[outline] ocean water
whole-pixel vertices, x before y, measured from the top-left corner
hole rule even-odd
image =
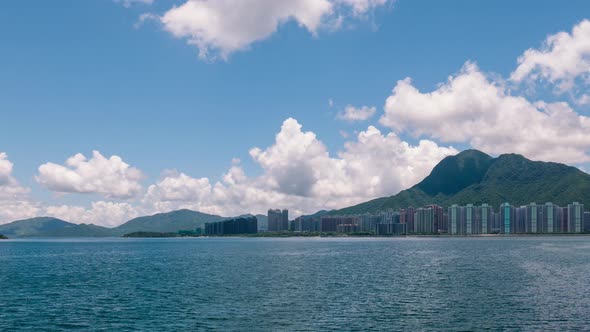
[[[17,240],[0,242],[0,331],[23,330],[48,331],[63,330],[146,331],[219,330],[225,331],[398,330],[410,331],[477,330],[590,330],[590,237],[580,236],[543,237],[444,238],[249,238]]]

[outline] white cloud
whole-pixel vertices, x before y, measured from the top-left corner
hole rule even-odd
[[[189,0],[178,6],[169,10],[160,17],[165,30],[169,32],[176,37],[186,39],[188,43],[197,46],[201,58],[215,58],[217,54],[225,59],[235,51],[247,49],[252,43],[266,39],[276,32],[280,25],[292,21],[309,31],[314,37],[322,26],[329,26],[333,29],[338,28],[345,14],[339,12],[352,8],[353,16],[360,16],[375,7],[386,4],[387,0],[212,0]]]
[[[0,152],[0,200],[5,200],[20,199],[29,193],[30,189],[25,187],[21,186],[18,182],[12,175],[13,168],[14,164],[8,159],[8,155],[4,152]]]
[[[113,0],[117,3],[119,3],[123,5],[124,7],[129,8],[134,5],[137,4],[146,5],[150,5],[154,3],[154,0]]]
[[[8,157],[6,153],[0,153],[0,185],[5,185],[12,181],[11,172],[12,174],[13,167],[13,163],[8,160]]]
[[[79,153],[69,158],[64,166],[52,163],[47,163],[42,165],[38,168],[39,173],[36,177],[37,182],[48,189],[56,192],[65,193],[97,193],[109,198],[130,198],[141,192],[141,185],[139,182],[143,176],[139,170],[127,164],[118,156],[112,156],[107,159],[97,151],[93,151],[92,159],[87,159],[83,154]]]
[[[586,94],[582,94],[581,96],[577,98],[576,103],[576,104],[581,105],[590,105],[590,95]]]
[[[394,194],[420,181],[444,157],[457,153],[456,149],[440,147],[434,142],[423,140],[416,146],[412,146],[392,133],[384,135],[373,126],[358,134],[357,140],[346,144],[344,151],[332,158],[323,143],[319,141],[314,133],[301,131],[301,125],[292,117],[284,122],[274,144],[265,149],[255,148],[250,151],[251,156],[263,168],[263,174],[257,177],[248,177],[240,166],[232,166],[221,180],[212,185],[207,178],[194,178],[182,173],[169,174],[149,188],[144,202],[145,206],[153,206],[159,212],[182,208],[189,208],[205,212],[226,215],[233,215],[245,213],[263,213],[270,207],[285,207],[291,210],[292,215],[315,212],[320,209],[340,208],[376,197]]]
[[[365,14],[371,10],[377,7],[387,4],[390,0],[337,0],[338,4],[339,3],[345,4],[351,7],[354,15],[357,16],[361,16]]]
[[[541,101],[533,103],[522,97],[512,96],[502,84],[491,81],[472,63],[467,62],[459,73],[430,93],[423,93],[413,86],[409,78],[398,82],[385,104],[385,113],[380,120],[382,124],[398,131],[412,132],[415,136],[427,136],[445,142],[467,142],[473,147],[494,154],[513,152],[520,153],[530,158],[570,163],[577,163],[589,161],[590,137],[590,118],[577,114],[565,103],[546,103]]]
[[[316,139],[316,135],[312,132],[301,132],[301,125],[294,119],[290,118],[284,121],[280,131],[276,136],[276,140],[275,144],[264,151],[258,148],[251,149],[250,154],[253,158],[263,168],[271,186],[285,193],[294,195],[305,196],[310,194],[313,186],[321,176],[320,169],[313,166],[323,167],[330,167],[331,161],[326,148],[323,143]]]
[[[45,215],[53,217],[79,224],[81,223],[92,224],[108,227],[115,227],[139,215],[137,208],[127,203],[119,203],[113,202],[99,201],[97,202],[92,202],[91,207],[87,208],[79,206],[59,205],[61,206],[49,206],[45,208]]]
[[[363,121],[367,120],[373,116],[376,112],[376,108],[374,107],[363,106],[359,108],[355,107],[351,105],[347,105],[344,111],[339,113],[336,118],[342,119],[348,121]]]
[[[134,28],[139,29],[145,23],[149,21],[160,21],[160,17],[152,13],[144,13],[139,16],[138,21],[134,24]]]
[[[32,202],[25,197],[13,197],[11,198],[6,198],[0,199],[0,225],[11,222],[16,220],[20,220],[34,217],[38,216],[40,211],[39,204]]]
[[[146,197],[150,202],[173,201],[183,202],[192,201],[201,201],[206,197],[203,197],[204,193],[210,192],[212,188],[208,178],[193,178],[183,173],[178,173],[174,172],[169,174],[155,184],[149,186],[147,192]]]
[[[515,71],[511,74],[511,79],[516,82],[520,82],[528,79],[533,80],[543,79],[553,84],[557,84],[558,92],[564,92],[572,89],[577,78],[581,78],[587,81],[590,77],[590,20],[584,20],[573,27],[571,34],[566,32],[561,32],[548,36],[541,49],[527,49],[518,59],[518,66]]]
[[[427,176],[435,165],[447,156],[457,154],[459,151],[451,147],[442,147],[433,141],[425,140],[420,140],[418,144],[414,146],[402,140],[393,132],[384,135],[375,127],[369,126],[367,130],[359,133],[356,141],[346,143],[344,152],[339,153],[339,157],[345,161],[346,179],[342,181],[344,185],[348,184],[353,192],[362,197],[361,201],[370,198],[394,194],[417,183]],[[330,184],[328,180],[323,187],[330,188]]]
[[[12,175],[14,164],[8,159],[8,155],[4,152],[0,152],[0,224],[2,224],[19,219],[29,218],[35,216],[38,212],[37,204],[30,201],[27,196],[31,189],[21,186],[18,182]]]
[[[330,156],[326,147],[313,132],[302,130],[302,126],[293,118],[285,120],[272,145],[263,149],[254,147],[249,154],[262,169],[262,174],[254,177],[248,176],[240,165],[240,161],[234,158],[230,168],[219,181],[213,182],[207,178],[192,177],[184,173],[175,171],[165,171],[160,180],[148,187],[143,198],[135,203],[102,201],[92,202],[90,206],[46,205],[30,202],[25,195],[0,202],[0,223],[41,215],[53,216],[76,223],[89,223],[110,227],[116,226],[134,217],[185,208],[226,216],[248,213],[264,213],[270,207],[290,208],[292,216],[324,209],[340,208],[381,196],[394,194],[416,183],[426,176],[434,165],[446,156],[457,153],[456,149],[441,147],[433,142],[424,140],[413,146],[403,141],[393,133],[383,134],[373,126],[357,135],[356,139],[345,144],[344,150],[336,156]],[[141,190],[138,183],[140,173],[115,156],[108,159],[95,151],[89,161],[81,153],[72,157],[63,165],[48,163],[40,166],[37,181],[52,190],[60,192],[100,193],[108,197],[129,197]],[[5,162],[0,164],[1,174],[10,176],[12,165]],[[7,160],[3,154],[0,160]]]

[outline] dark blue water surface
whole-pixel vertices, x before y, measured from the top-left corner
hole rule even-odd
[[[239,330],[243,331],[371,330],[566,330],[590,329],[590,236],[553,237],[438,238],[289,238],[283,239],[239,238],[21,240],[0,242],[0,330],[100,330],[115,331],[138,330]]]

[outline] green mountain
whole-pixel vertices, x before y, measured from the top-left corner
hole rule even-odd
[[[203,227],[205,223],[219,221],[227,218],[219,216],[207,214],[199,212],[184,209],[166,213],[162,213],[151,216],[140,217],[130,220],[123,224],[112,229],[114,235],[119,236],[130,233],[139,232],[160,232],[164,233],[169,232],[176,232],[180,230],[194,230],[199,227]]]
[[[81,224],[79,225],[67,222],[56,218],[46,217],[40,217],[16,221],[7,224],[0,225],[0,233],[8,237],[85,237],[83,236],[92,237],[111,236],[112,232],[111,229],[94,225]]]
[[[331,212],[330,214],[356,214],[381,211],[389,208],[398,209],[410,206],[418,207],[430,204],[438,204],[446,208],[453,204],[477,204],[488,203],[496,208],[505,201],[517,206],[533,202],[540,203],[551,202],[564,206],[575,201],[582,203],[590,207],[590,175],[581,171],[577,168],[557,163],[533,161],[516,154],[505,154],[495,158],[476,150],[466,150],[454,156],[447,157],[440,162],[425,179],[416,185],[393,196],[376,199],[350,207]]]
[[[56,218],[46,217],[41,217],[15,221],[4,225],[0,225],[0,233],[10,238],[27,237],[102,237],[121,236],[125,234],[137,232],[144,232],[175,233],[181,230],[194,230],[199,227],[203,227],[204,223],[217,221],[225,219],[224,217],[216,216],[188,210],[180,210],[171,212],[136,218],[128,221],[120,226],[113,228],[108,228],[90,224],[76,224],[64,221]]]
[[[113,230],[110,228],[99,226],[92,224],[73,224],[73,226],[63,227],[41,235],[39,236],[48,237],[109,237],[114,235]]]

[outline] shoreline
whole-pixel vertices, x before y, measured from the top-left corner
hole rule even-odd
[[[262,236],[254,234],[210,235],[212,236],[150,236],[143,237],[135,236],[131,237],[119,236],[97,237],[8,237],[0,238],[0,241],[4,240],[7,242],[25,240],[71,240],[90,239],[98,241],[103,240],[107,240],[120,239],[124,240],[131,239],[183,239],[214,238],[218,239],[227,238],[270,238],[274,239],[279,238],[340,238],[338,239],[349,238],[359,239],[366,238],[377,238],[381,239],[386,238],[457,238],[500,238],[523,237],[583,237],[590,236],[590,233],[540,233],[538,234],[490,234],[468,235],[419,235],[415,234],[409,235],[348,235],[344,234],[330,235],[266,235]]]

